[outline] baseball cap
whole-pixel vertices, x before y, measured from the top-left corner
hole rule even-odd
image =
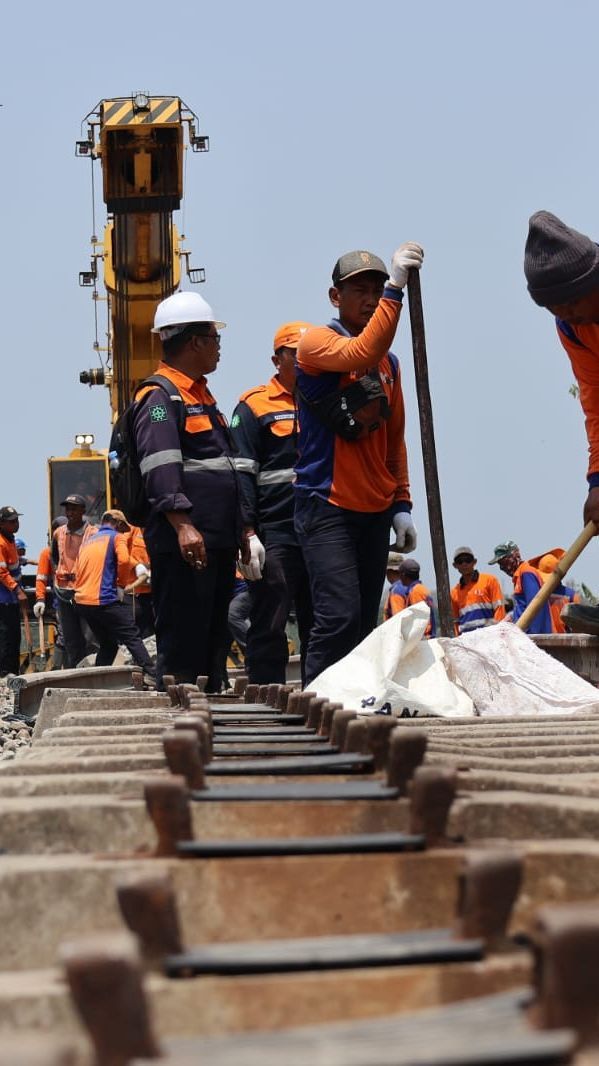
[[[489,560],[489,566],[498,563],[501,559],[510,555],[515,551],[519,550],[518,545],[513,541],[510,540],[499,544],[495,547],[493,559]]]
[[[276,352],[283,347],[297,348],[301,337],[311,326],[311,324],[303,321],[293,321],[281,325],[276,331],[273,342],[273,350]]]
[[[21,516],[21,513],[17,511],[14,507],[9,506],[5,506],[0,508],[0,521],[9,521],[17,518]]]
[[[398,570],[404,559],[403,555],[395,551],[389,551],[388,556],[387,569]]]
[[[69,504],[80,507],[84,509],[86,508],[87,502],[83,496],[78,494],[70,494],[61,501],[61,506]]]
[[[476,557],[474,551],[468,546],[460,546],[455,549],[453,556],[453,563],[455,564],[457,558],[463,555],[468,555],[475,559]]]
[[[332,273],[332,279],[335,286],[351,277],[363,272],[373,271],[383,275],[387,279],[389,275],[385,265],[381,258],[369,252],[362,250],[356,250],[344,254],[337,260]]]
[[[105,516],[110,516],[114,521],[122,523],[126,525],[129,530],[131,527],[126,518],[122,510],[116,509],[112,509],[106,512],[105,511]]]
[[[419,575],[420,571],[420,565],[415,559],[409,558],[405,558],[400,565],[400,569],[404,572],[410,574]]]

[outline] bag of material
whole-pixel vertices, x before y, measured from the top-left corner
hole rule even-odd
[[[539,648],[516,626],[507,622],[500,623],[464,634],[455,639],[439,638],[438,643],[443,647],[447,667],[451,676],[459,682],[471,697],[477,713],[483,716],[494,715],[536,715],[599,711],[599,691],[558,661]]]
[[[310,686],[310,690],[361,714],[393,714],[399,717],[473,715],[473,705],[468,695],[456,684],[449,680],[444,663],[444,654],[438,640],[422,640],[431,613],[426,603],[419,603],[397,614],[376,629],[345,657],[321,673]]]

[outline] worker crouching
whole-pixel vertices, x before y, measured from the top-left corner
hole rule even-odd
[[[144,386],[137,395],[133,424],[136,447],[150,513],[143,531],[150,559],[157,642],[157,685],[162,688],[164,674],[172,674],[181,682],[194,682],[199,674],[208,676],[208,691],[221,691],[229,637],[227,615],[234,584],[237,553],[243,542],[243,554],[247,560],[247,540],[243,535],[237,476],[233,462],[234,448],[228,428],[207,385],[206,376],[216,370],[220,355],[220,330],[225,323],[217,322],[210,306],[198,294],[179,292],[158,304],[153,330],[160,335],[164,354],[156,372],[165,382],[165,387],[156,384]]]

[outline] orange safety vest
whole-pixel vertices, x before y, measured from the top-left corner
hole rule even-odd
[[[85,544],[91,535],[97,531],[96,527],[88,523],[84,528],[83,533],[73,533],[69,532],[67,525],[60,526],[54,533],[54,539],[57,543],[58,555],[58,562],[55,573],[55,583],[59,588],[68,589],[74,589],[78,555],[83,544]]]

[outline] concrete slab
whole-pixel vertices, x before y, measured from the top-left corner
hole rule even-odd
[[[58,946],[64,940],[92,930],[119,930],[122,924],[115,901],[114,882],[117,875],[146,868],[151,861],[153,870],[170,871],[178,901],[184,940],[187,944],[366,932],[396,932],[451,925],[457,897],[457,873],[463,860],[464,849],[454,848],[412,854],[336,855],[190,860],[95,859],[81,856],[5,856],[0,859],[0,927],[11,931],[0,943],[0,968],[20,970],[53,966]],[[528,931],[539,902],[596,899],[599,894],[599,845],[592,841],[521,843],[518,848],[525,856],[523,885],[511,928]]]
[[[94,690],[111,690],[130,689],[132,684],[131,678],[132,667],[116,666],[56,671],[22,675],[12,680],[11,687],[15,694],[15,711],[31,719],[37,715],[44,693],[50,689],[62,688]]]
[[[351,970],[341,973],[309,973],[227,979],[217,978],[171,980],[154,973],[146,979],[145,986],[157,1034],[162,1038],[179,1034],[188,1036],[215,1035],[264,1029],[279,1030],[289,1026],[340,1020],[349,1017],[362,1019],[380,1017],[391,1012],[405,1013],[431,1005],[440,1005],[475,996],[495,993],[527,983],[530,979],[531,962],[524,952],[474,963]],[[40,1029],[66,1035],[78,1034],[79,1023],[59,970],[48,969],[19,973],[0,973],[0,1034]]]

